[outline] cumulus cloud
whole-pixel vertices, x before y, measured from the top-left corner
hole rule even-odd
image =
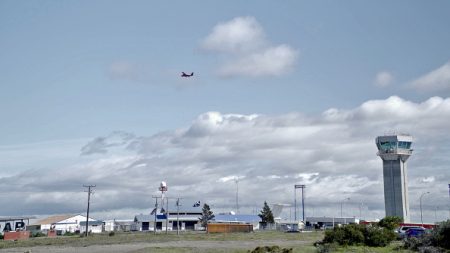
[[[232,62],[228,62],[219,69],[219,75],[225,77],[231,77],[236,75],[241,76],[249,76],[253,77],[266,76],[279,76],[291,70],[297,58],[297,54],[295,50],[286,45],[281,45],[279,46],[269,48],[261,52],[244,56]]]
[[[410,85],[414,88],[420,91],[430,91],[428,92],[437,91],[450,91],[450,61],[442,66],[412,81]]]
[[[427,201],[437,203],[447,196],[447,180],[450,176],[448,168],[450,148],[448,130],[450,123],[450,99],[436,97],[417,103],[394,96],[386,99],[368,101],[355,108],[348,110],[333,108],[320,114],[306,116],[301,113],[269,116],[257,115],[223,114],[219,112],[207,112],[200,115],[187,126],[158,133],[151,136],[130,137],[114,134],[116,141],[106,137],[92,140],[85,150],[101,155],[93,157],[92,161],[49,170],[33,170],[0,178],[0,192],[8,192],[8,196],[0,195],[0,201],[6,215],[11,214],[18,208],[28,213],[71,212],[80,212],[84,209],[72,199],[81,201],[85,196],[81,188],[81,184],[90,183],[97,185],[93,208],[104,213],[108,210],[146,210],[151,211],[150,195],[158,193],[157,188],[160,181],[167,181],[170,195],[183,197],[188,203],[200,200],[213,206],[214,212],[234,210],[236,187],[235,178],[239,178],[239,204],[241,212],[248,212],[261,207],[263,202],[293,204],[293,184],[306,184],[307,215],[333,215],[342,200],[347,198],[345,215],[358,217],[360,204],[364,202],[364,217],[378,218],[384,214],[382,171],[382,161],[376,154],[375,137],[393,129],[414,135],[414,152],[408,163],[408,171],[412,219],[417,218],[415,201],[424,190],[432,192]],[[26,200],[13,207],[6,204],[10,198]],[[116,151],[122,147],[129,151],[125,154]],[[100,156],[107,151],[108,156]]]
[[[254,17],[238,17],[226,22],[220,23],[214,27],[212,32],[202,41],[202,47],[207,50],[223,52],[240,53],[258,50],[267,44],[264,30]]]
[[[394,79],[393,75],[389,72],[387,71],[382,71],[378,73],[377,74],[375,78],[374,83],[376,86],[383,87],[389,86],[393,81]]]
[[[264,30],[254,17],[238,17],[226,22],[220,23],[214,27],[212,32],[202,41],[201,45],[203,49],[213,52],[222,53],[226,59],[218,69],[218,74],[223,77],[248,76],[246,77],[278,76],[286,73],[292,69],[296,62],[298,57],[298,51],[285,44],[273,46],[267,39]]]

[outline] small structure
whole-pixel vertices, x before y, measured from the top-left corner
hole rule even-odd
[[[248,224],[252,225],[252,232],[254,228],[255,229],[259,229],[260,228],[261,218],[257,215],[245,215],[225,214],[219,214],[215,216],[211,223],[218,223],[225,224],[223,223],[230,224]]]
[[[4,240],[25,240],[29,239],[30,235],[30,231],[14,231],[12,232],[4,232]]]
[[[359,224],[359,219],[354,218],[356,217],[327,217],[323,216],[325,217],[306,217],[306,227],[312,227],[317,229],[332,228],[336,226],[338,226],[348,224]]]
[[[300,221],[281,220],[277,221],[276,220],[275,226],[276,224],[276,230],[281,231],[299,231],[304,229],[305,227],[304,223]]]
[[[168,212],[168,221],[167,230],[177,230],[177,219],[180,226],[180,231],[189,230],[196,230],[199,219],[202,214],[198,211],[181,211],[177,212],[176,211],[172,212]],[[160,230],[166,230],[166,215],[156,215],[156,226],[155,223],[155,215],[147,215],[141,214],[135,216],[134,221],[135,225],[132,230],[141,231],[154,231],[155,227],[157,231]]]
[[[228,223],[227,223],[208,223],[207,228],[207,233],[224,233],[243,232],[253,232],[253,225],[251,224]]]
[[[91,233],[102,233],[104,230],[103,224],[104,225],[103,221],[93,220],[95,221],[89,221],[88,226],[88,232]],[[86,221],[81,221],[80,224],[80,233],[85,233],[86,231]]]
[[[135,224],[134,220],[118,220],[114,219],[116,220],[108,220],[104,221],[104,229],[106,232],[117,231],[127,232],[132,231],[133,226],[135,226]]]

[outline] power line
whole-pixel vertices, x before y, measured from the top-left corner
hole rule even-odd
[[[88,234],[88,230],[89,218],[90,200],[90,197],[92,193],[92,189],[90,189],[96,187],[96,185],[83,185],[83,187],[88,188],[87,193],[88,191],[88,198],[87,211],[86,226],[85,235],[87,238]]]

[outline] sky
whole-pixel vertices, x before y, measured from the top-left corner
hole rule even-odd
[[[183,198],[186,206],[199,200],[212,206],[214,212],[236,211],[236,193],[238,189],[239,213],[257,213],[265,201],[271,204],[294,204],[294,184],[305,184],[306,216],[339,216],[341,203],[345,206],[344,215],[375,219],[384,217],[382,162],[376,154],[375,136],[396,133],[408,133],[414,137],[413,154],[408,161],[409,194],[412,220],[420,220],[419,199],[422,193],[430,192],[423,200],[424,220],[430,222],[449,218],[450,148],[450,32],[450,2],[446,1],[193,1],[188,4],[184,1],[20,1],[2,0],[0,7],[0,215],[42,215],[85,212],[87,197],[82,184],[96,184],[90,211],[98,218],[133,218],[136,213],[150,213],[160,181],[166,181],[169,187],[168,195]],[[283,212],[284,217],[293,216],[295,208],[290,207]],[[194,73],[193,77],[181,78],[181,72]]]

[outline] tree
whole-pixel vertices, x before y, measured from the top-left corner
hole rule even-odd
[[[215,217],[213,213],[210,209],[210,207],[209,205],[205,203],[202,209],[202,215],[199,219],[201,223],[202,227],[206,227],[209,220],[213,219]]]
[[[260,214],[257,215],[261,218],[263,224],[272,223],[274,223],[274,219],[273,214],[271,210],[266,201],[264,203],[263,209],[262,209]]]
[[[395,216],[386,216],[386,217],[379,221],[378,225],[381,227],[383,227],[390,230],[393,230],[399,226],[399,224],[403,222],[403,220],[401,217]]]

